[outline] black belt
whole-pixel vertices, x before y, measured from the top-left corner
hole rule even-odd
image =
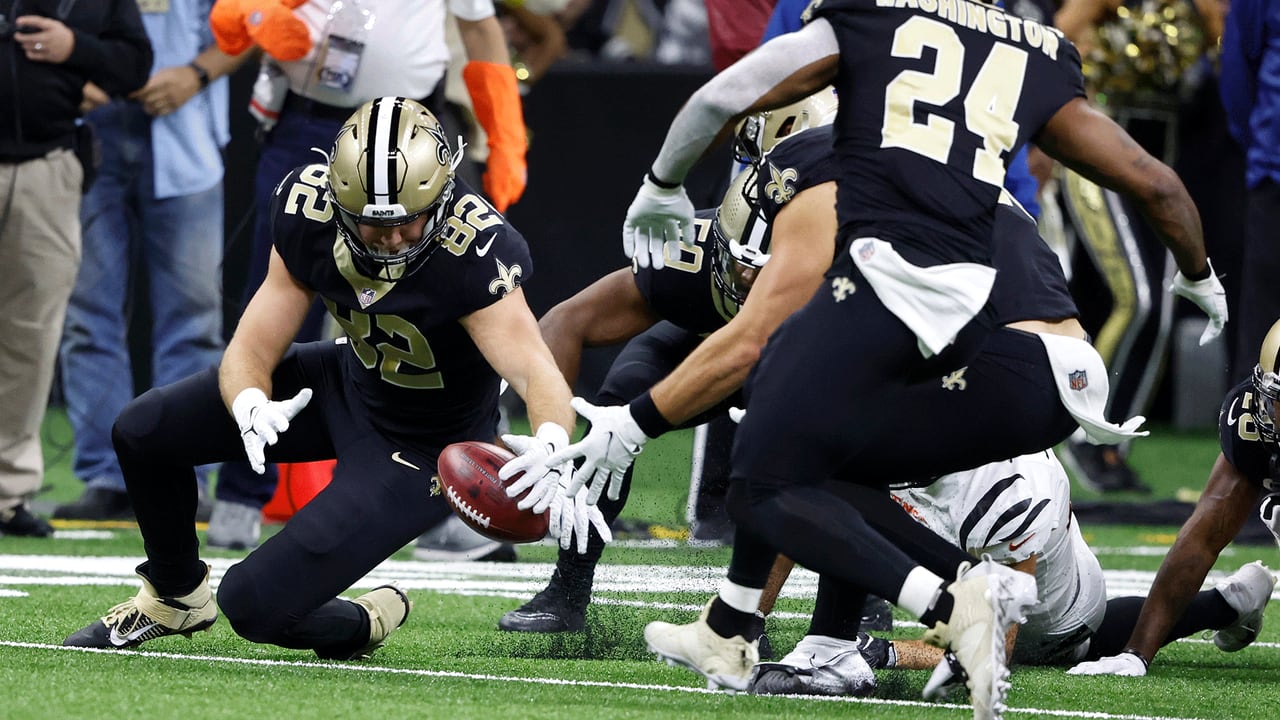
[[[305,97],[290,91],[287,95],[283,107],[283,111],[300,113],[331,120],[344,121],[356,111],[358,107],[344,107],[327,104]]]

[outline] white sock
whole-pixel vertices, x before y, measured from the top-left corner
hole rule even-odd
[[[900,592],[896,605],[911,613],[914,617],[919,618],[928,610],[941,590],[944,584],[943,579],[922,567],[917,566],[908,575]]]
[[[786,664],[803,666],[808,665],[811,657],[813,666],[825,665],[834,657],[844,652],[856,649],[857,641],[844,640],[827,636],[815,635],[806,635],[796,646],[792,652],[781,661]]]
[[[736,584],[727,579],[722,583],[719,593],[720,599],[732,608],[742,612],[755,614],[758,609],[760,600],[763,593],[763,589],[750,588]]]

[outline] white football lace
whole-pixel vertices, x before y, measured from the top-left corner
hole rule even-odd
[[[487,528],[490,524],[490,517],[482,513],[473,506],[468,503],[450,486],[447,491],[449,497],[457,510],[481,525]]]

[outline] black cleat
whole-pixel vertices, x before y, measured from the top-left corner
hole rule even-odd
[[[503,615],[499,622],[499,629],[512,632],[547,633],[580,632],[585,629],[585,611],[590,599],[590,590],[574,598],[560,584],[560,572],[558,568],[547,587],[522,606]]]
[[[42,518],[33,514],[25,503],[15,507],[0,511],[0,535],[35,537],[45,538],[53,535],[54,530],[50,524]]]

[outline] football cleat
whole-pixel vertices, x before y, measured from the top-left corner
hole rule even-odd
[[[857,641],[842,641],[826,638],[819,640],[807,635],[794,650],[777,663],[760,663],[753,667],[747,689],[749,693],[761,695],[795,695],[860,696],[870,694],[876,687],[874,673],[859,650]],[[837,652],[836,646],[846,648]]]
[[[1003,715],[1007,693],[1010,687],[1005,644],[1008,629],[1015,623],[1025,620],[1026,610],[1037,602],[1035,578],[1029,574],[1016,571],[992,561],[985,555],[984,560],[976,566],[961,566],[957,581],[946,587],[954,599],[954,606],[948,622],[939,622],[925,632],[923,639],[930,644],[953,652],[967,676],[966,685],[970,691],[975,720],[997,720]]]
[[[702,675],[707,679],[707,689],[725,689],[733,692],[747,690],[753,666],[758,662],[758,650],[756,642],[749,642],[740,635],[725,639],[710,628],[707,619],[714,597],[704,608],[698,619],[692,623],[679,625],[662,622],[652,622],[645,626],[644,635],[649,650],[672,666],[681,665]]]
[[[561,571],[557,569],[547,587],[517,609],[505,613],[499,621],[499,629],[512,632],[554,633],[583,631],[585,627],[585,612],[590,599],[589,585],[586,593],[571,594],[563,587]]]
[[[208,583],[209,571],[207,564],[205,576],[194,590],[182,596],[174,597],[160,597],[148,577],[139,571],[143,587],[134,597],[113,607],[104,617],[67,637],[63,642],[64,646],[95,648],[130,648],[159,637],[179,634],[190,638],[193,633],[208,629],[217,620],[217,608]]]
[[[368,643],[344,659],[358,660],[369,658],[374,651],[382,646],[389,635],[404,624],[412,608],[412,603],[401,589],[393,585],[382,585],[351,601],[363,608],[367,612],[370,622],[370,635]]]
[[[1227,602],[1238,614],[1237,619],[1230,625],[1217,631],[1213,636],[1214,645],[1225,652],[1236,652],[1253,643],[1259,635],[1262,627],[1264,611],[1277,582],[1276,577],[1259,560],[1247,564],[1214,586]]]
[[[953,653],[947,651],[932,673],[923,690],[924,699],[934,701],[943,700],[954,690],[964,684],[967,679],[967,675]]]

